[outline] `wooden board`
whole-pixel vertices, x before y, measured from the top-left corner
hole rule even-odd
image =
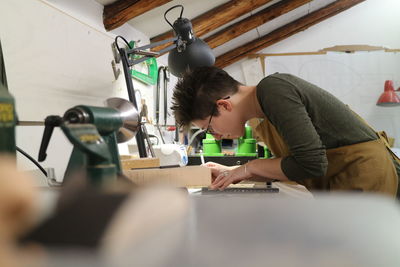
[[[125,170],[135,169],[152,168],[156,168],[160,167],[160,162],[159,158],[130,158],[126,159],[126,157],[121,157],[121,161],[122,169]]]
[[[125,170],[124,173],[130,180],[139,185],[157,185],[155,184],[169,185],[179,187],[208,187],[211,183],[211,169],[201,166],[188,166],[184,167],[176,168],[152,169]]]

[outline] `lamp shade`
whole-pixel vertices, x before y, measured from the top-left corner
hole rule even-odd
[[[393,81],[389,80],[386,80],[385,82],[385,86],[384,91],[381,95],[377,102],[377,105],[380,106],[396,106],[400,105],[400,99],[398,95],[396,93],[393,86]]]
[[[169,54],[168,59],[168,65],[171,73],[177,77],[182,77],[183,73],[188,69],[192,69],[196,67],[205,66],[212,66],[215,62],[215,58],[211,50],[205,42],[200,39],[196,38],[194,42],[187,46],[185,50],[179,52],[177,48],[173,49]]]
[[[196,37],[193,32],[192,25],[188,19],[184,18],[180,18],[175,21],[173,26],[175,33],[178,38],[177,47],[170,51],[168,58],[168,64],[170,71],[173,75],[177,77],[181,77],[188,69],[192,69],[196,67],[205,66],[212,66],[215,62],[215,57],[212,51],[208,45],[202,40]]]

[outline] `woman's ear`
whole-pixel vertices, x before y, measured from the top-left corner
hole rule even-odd
[[[218,107],[219,108],[223,108],[223,110],[230,111],[228,112],[232,111],[233,105],[232,107],[232,103],[228,100],[230,99],[221,99],[216,102],[216,103]]]

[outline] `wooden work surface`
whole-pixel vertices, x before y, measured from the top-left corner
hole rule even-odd
[[[186,167],[168,168],[159,169],[161,168],[138,169],[124,170],[124,174],[132,181],[138,185],[144,186],[162,184],[177,187],[198,188],[211,186],[211,170],[202,166],[184,166]],[[279,192],[287,196],[300,197],[312,197],[312,195],[305,187],[294,182],[274,182],[272,186],[279,188]],[[247,181],[241,183],[228,186],[231,188],[260,188],[265,187],[265,183],[257,182],[252,183]]]

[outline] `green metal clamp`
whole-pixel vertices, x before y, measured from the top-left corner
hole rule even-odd
[[[158,67],[156,58],[152,57],[143,62],[147,65],[148,73],[143,73],[139,71],[132,69],[131,68],[131,73],[132,77],[140,81],[150,85],[155,85],[157,82],[158,71]],[[135,46],[135,42],[130,40],[129,44],[130,48],[134,48]],[[133,59],[139,58],[139,56],[132,56],[132,60]]]

